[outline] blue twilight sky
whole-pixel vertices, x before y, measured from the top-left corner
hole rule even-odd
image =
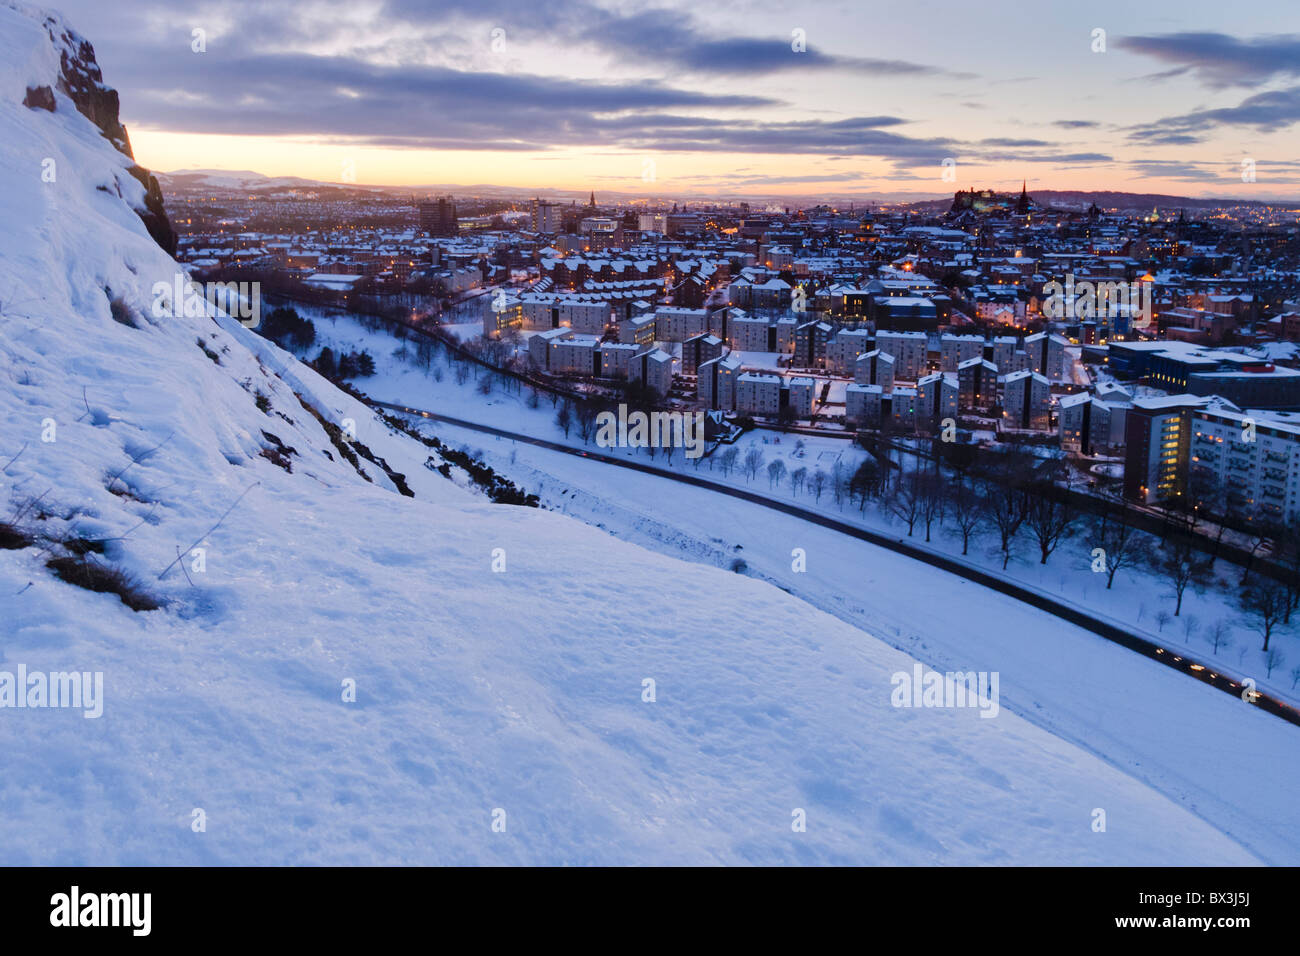
[[[65,0],[55,6],[94,44],[108,84],[118,88],[138,158],[155,169],[220,168],[364,183],[540,186],[653,195],[939,195],[970,186],[1112,189],[1255,198],[1300,199],[1300,3],[1295,0],[1102,0],[1098,2],[856,2],[537,0],[352,0],[348,2]],[[1242,181],[1245,161],[1252,162],[1255,182]]]

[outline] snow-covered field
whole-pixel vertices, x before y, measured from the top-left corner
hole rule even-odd
[[[145,234],[125,160],[60,93],[54,114],[21,106],[26,87],[56,84],[60,57],[37,18],[0,2],[0,176],[14,187],[0,193],[0,516],[30,542],[0,552],[0,704],[4,672],[102,672],[102,715],[88,720],[80,708],[0,706],[0,864],[763,863],[1241,864],[1297,861],[1292,843],[1267,841],[1191,797],[1092,752],[1105,747],[1029,719],[1015,669],[1042,663],[966,650],[961,668],[1003,668],[1010,706],[986,720],[976,708],[893,707],[894,674],[912,672],[914,657],[871,635],[890,620],[862,606],[863,630],[768,583],[649,550],[556,512],[492,505],[423,466],[429,451],[230,318],[155,312],[154,283],[172,284],[178,267]],[[1272,813],[1278,776],[1289,770],[1277,720],[1208,697],[1188,707],[1154,670],[1145,675],[1153,694],[1178,707],[1198,764],[1261,765],[1257,799]],[[1104,684],[1108,657],[1067,654],[1086,726],[1103,737],[1151,701],[1087,695]],[[133,612],[116,596],[59,581],[45,563],[93,547],[86,565],[125,571],[160,608]],[[988,618],[983,594],[964,608],[975,639],[1029,624],[1042,629],[1042,657],[1061,660],[1057,642],[1080,639],[1045,616]],[[953,638],[933,591],[917,603],[917,652]],[[757,565],[764,535],[781,551],[803,530],[748,526],[737,516]],[[891,566],[848,565],[866,596]],[[1233,804],[1237,780],[1204,798]],[[57,181],[40,182],[41,158],[57,162]],[[622,506],[619,488],[604,485],[595,497]]]

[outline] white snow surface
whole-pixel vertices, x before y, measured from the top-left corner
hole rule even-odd
[[[152,285],[173,282],[179,266],[154,245],[134,212],[128,163],[61,94],[54,114],[21,106],[26,86],[55,83],[58,55],[32,13],[0,4],[0,270],[0,506],[42,535],[41,547],[0,551],[0,669],[103,671],[104,716],[86,720],[79,710],[0,709],[0,864],[239,864],[540,863],[1248,864],[1258,860],[1228,836],[1144,784],[1005,709],[991,720],[974,710],[892,708],[890,675],[913,667],[909,656],[763,582],[654,553],[552,512],[492,505],[422,466],[429,450],[388,428],[350,398],[228,317],[151,318]],[[63,536],[111,539],[104,561],[128,569],[166,606],[147,613],[59,581],[43,565]],[[354,419],[357,437],[409,478],[417,498],[402,497],[373,465],[368,483],[347,464],[295,393],[330,422]],[[293,448],[292,475],[261,456],[265,429]],[[206,549],[206,571],[158,573],[196,541]],[[110,318],[110,296],[130,304],[139,328]],[[1093,808],[1106,809],[1107,832],[1092,832]],[[44,158],[56,161],[56,181],[40,180]],[[792,831],[794,810],[807,811],[807,832]],[[505,573],[491,570],[494,549],[504,549]],[[655,680],[656,701],[642,701],[644,679]],[[344,681],[356,681],[357,701],[343,701]]]

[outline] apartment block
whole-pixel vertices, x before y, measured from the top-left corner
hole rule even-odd
[[[795,346],[791,361],[794,366],[804,368],[821,368],[825,366],[827,347],[833,333],[833,328],[829,323],[818,321],[802,323],[795,329]]]
[[[535,367],[550,370],[550,349],[552,344],[574,334],[570,328],[558,328],[530,334],[527,338],[529,364]]]
[[[854,383],[847,386],[845,394],[846,410],[846,423],[863,428],[875,428],[880,426],[883,402],[885,393],[880,385]]]
[[[928,336],[922,332],[908,332],[878,331],[875,338],[875,347],[895,358],[895,378],[905,381],[915,382],[926,373],[928,353]]]
[[[598,376],[601,372],[600,356],[598,351],[599,341],[596,337],[575,334],[567,337],[554,339],[550,343],[548,371],[557,374],[574,374],[592,376]]]
[[[520,295],[518,299],[523,318],[523,327],[527,330],[540,330],[564,327],[572,328],[575,332],[602,335],[613,318],[611,306],[608,300],[595,300],[567,294],[526,292]]]
[[[782,380],[779,375],[757,372],[745,372],[736,379],[736,410],[743,414],[773,417],[778,415],[780,407]]]
[[[629,378],[632,359],[643,350],[643,346],[630,343],[611,343],[605,342],[599,346],[601,375],[605,378]]]
[[[674,361],[672,356],[660,349],[650,348],[634,356],[628,364],[628,377],[630,381],[642,381],[654,392],[661,397],[667,395],[671,387]]]
[[[1023,370],[1004,376],[1002,386],[1003,423],[1006,427],[1018,429],[1045,430],[1050,429],[1051,384],[1046,377],[1028,370]]]
[[[803,419],[811,417],[816,386],[815,380],[809,377],[795,376],[787,381],[783,389],[787,394],[785,404],[793,410],[795,417]]]
[[[775,351],[788,355],[794,352],[796,345],[796,332],[799,322],[792,317],[782,317],[777,320],[775,328]]]
[[[958,370],[960,364],[974,358],[983,358],[985,346],[984,337],[976,335],[943,334],[940,339],[941,371],[953,372]]]
[[[655,337],[658,342],[681,342],[687,339],[708,331],[708,315],[705,309],[692,309],[673,306],[659,307],[655,312]]]
[[[698,367],[705,362],[718,358],[722,355],[723,345],[721,338],[708,333],[702,333],[682,341],[680,373],[684,375],[692,375],[696,374]]]
[[[632,317],[619,323],[619,339],[620,343],[648,346],[654,344],[656,331],[656,320],[654,315],[646,314]]]
[[[880,385],[886,392],[893,389],[895,374],[895,360],[892,356],[878,349],[874,349],[859,356],[854,364],[853,373],[855,383],[861,384]]]
[[[768,347],[775,344],[769,333],[772,324],[765,318],[745,316],[730,321],[730,338],[728,343],[733,350],[751,352],[766,352],[774,350]]]
[[[864,330],[840,330],[826,345],[825,367],[828,371],[841,375],[853,375],[856,361],[861,355],[874,349],[874,333]]]
[[[1300,520],[1300,424],[1269,417],[1267,411],[1202,408],[1192,410],[1189,458],[1190,479],[1188,488],[1199,504],[1214,514],[1222,514],[1225,503],[1242,515],[1256,514],[1268,520],[1288,523]]]
[[[1029,360],[1028,368],[1044,376],[1053,382],[1068,381],[1068,375],[1065,349],[1069,342],[1061,336],[1053,333],[1040,332],[1027,336],[1024,340],[1024,348]]]
[[[711,409],[733,411],[737,408],[736,393],[736,381],[741,373],[742,362],[739,356],[731,354],[701,363],[697,370],[697,397]]]
[[[994,364],[980,357],[976,357],[961,362],[955,370],[959,387],[959,405],[962,410],[966,410],[990,407],[998,401],[998,370]]]
[[[1126,414],[1133,401],[1123,390],[1115,389],[1105,397],[1082,392],[1062,397],[1058,404],[1058,432],[1061,447],[1065,450],[1086,455],[1111,454],[1123,448]]]
[[[1125,498],[1144,503],[1175,500],[1184,497],[1187,489],[1187,468],[1190,457],[1193,410],[1210,406],[1211,398],[1183,394],[1159,398],[1135,399],[1126,420],[1124,491]]]

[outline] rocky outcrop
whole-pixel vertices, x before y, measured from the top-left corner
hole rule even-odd
[[[29,87],[24,98],[23,105],[32,109],[42,109],[53,113],[56,108],[56,101],[52,89],[48,86],[39,86],[37,87]]]
[[[104,85],[92,44],[66,28],[54,16],[44,19],[45,28],[61,57],[61,74],[58,81],[58,89],[72,100],[79,112],[95,124],[119,151],[135,161],[127,131],[120,121],[120,105],[117,91]],[[133,163],[128,172],[145,188],[144,208],[136,208],[149,233],[162,249],[174,256],[177,245],[177,236],[166,213],[162,192],[157,180],[147,169]],[[32,108],[55,109],[53,94],[47,86],[28,90],[25,104]]]
[[[58,82],[59,89],[73,100],[80,112],[94,123],[119,150],[134,159],[126,132],[119,119],[120,104],[117,91],[104,85],[101,70],[96,61],[93,46],[86,40],[68,30],[53,18],[46,18],[45,27],[61,56],[61,75]]]
[[[138,165],[133,165],[129,170],[130,174],[140,182],[146,190],[144,210],[137,210],[149,233],[158,244],[162,248],[174,257],[177,249],[178,238],[165,211],[163,195],[157,178],[146,169]]]

